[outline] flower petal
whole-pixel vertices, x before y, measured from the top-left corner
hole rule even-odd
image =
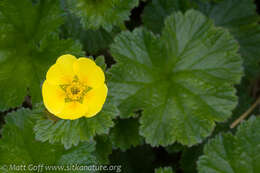
[[[87,85],[93,88],[95,88],[101,86],[103,83],[104,85],[105,77],[104,73],[100,67],[96,65],[94,61],[88,58],[79,58],[74,64],[74,72],[76,73],[79,78],[79,80],[83,82]]]
[[[72,120],[77,119],[83,116],[84,116],[87,111],[87,107],[86,104],[82,103],[84,104],[77,102],[66,102],[64,108],[60,113],[55,116],[59,116],[57,117],[64,119],[68,119]]]
[[[74,75],[73,66],[74,62],[78,61],[77,60],[77,58],[71,55],[67,54],[59,57],[56,62],[56,64],[52,65],[48,71],[46,76],[46,80],[51,83],[54,84],[60,84],[58,85],[70,83],[73,79],[75,74]]]
[[[87,113],[85,115],[86,117],[90,117],[94,116],[99,112],[100,112],[105,102],[107,95],[108,90],[106,84],[104,84],[97,88],[95,88],[93,89],[88,92],[85,97],[87,108],[88,106]]]
[[[61,112],[64,107],[65,101],[64,103],[65,95],[65,94],[59,86],[57,85],[50,84],[47,80],[45,80],[42,86],[42,92],[44,105],[45,105],[48,111],[55,115]]]

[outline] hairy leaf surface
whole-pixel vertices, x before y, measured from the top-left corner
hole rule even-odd
[[[43,108],[39,108],[38,112],[35,113],[38,118],[37,122],[34,128],[36,135],[36,139],[44,142],[48,141],[51,143],[62,143],[66,149],[73,147],[71,146],[76,146],[82,141],[88,141],[93,140],[93,137],[97,134],[108,134],[109,130],[114,124],[112,118],[117,114],[117,110],[114,105],[108,104],[110,103],[105,103],[104,107],[103,107],[102,111],[95,116],[91,118],[85,118],[85,117],[75,120],[67,120],[57,119],[52,120],[47,113]]]
[[[198,167],[199,173],[256,173],[260,172],[260,132],[259,134],[260,128],[260,117],[252,117],[247,121],[243,123],[239,126],[238,130],[235,135],[228,133],[219,135],[207,143],[204,148],[204,155],[200,157],[198,163]]]

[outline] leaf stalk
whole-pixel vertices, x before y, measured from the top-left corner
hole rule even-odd
[[[237,119],[233,122],[230,126],[231,129],[235,127],[242,121],[247,117],[248,117],[253,110],[260,104],[260,96],[251,107]]]

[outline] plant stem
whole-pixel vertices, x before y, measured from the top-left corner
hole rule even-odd
[[[243,120],[260,104],[260,96],[251,107],[237,119],[230,125],[230,128],[234,128],[235,127]]]

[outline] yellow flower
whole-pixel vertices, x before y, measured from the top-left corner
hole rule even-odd
[[[47,73],[46,78],[43,84],[42,89],[43,101],[48,111],[60,118],[65,119],[77,119],[84,116],[89,117],[95,116],[101,110],[106,99],[107,93],[107,87],[105,83],[105,77],[103,72],[101,68],[96,65],[94,61],[88,58],[77,58],[71,55],[63,55],[57,59],[56,63],[50,67]]]

